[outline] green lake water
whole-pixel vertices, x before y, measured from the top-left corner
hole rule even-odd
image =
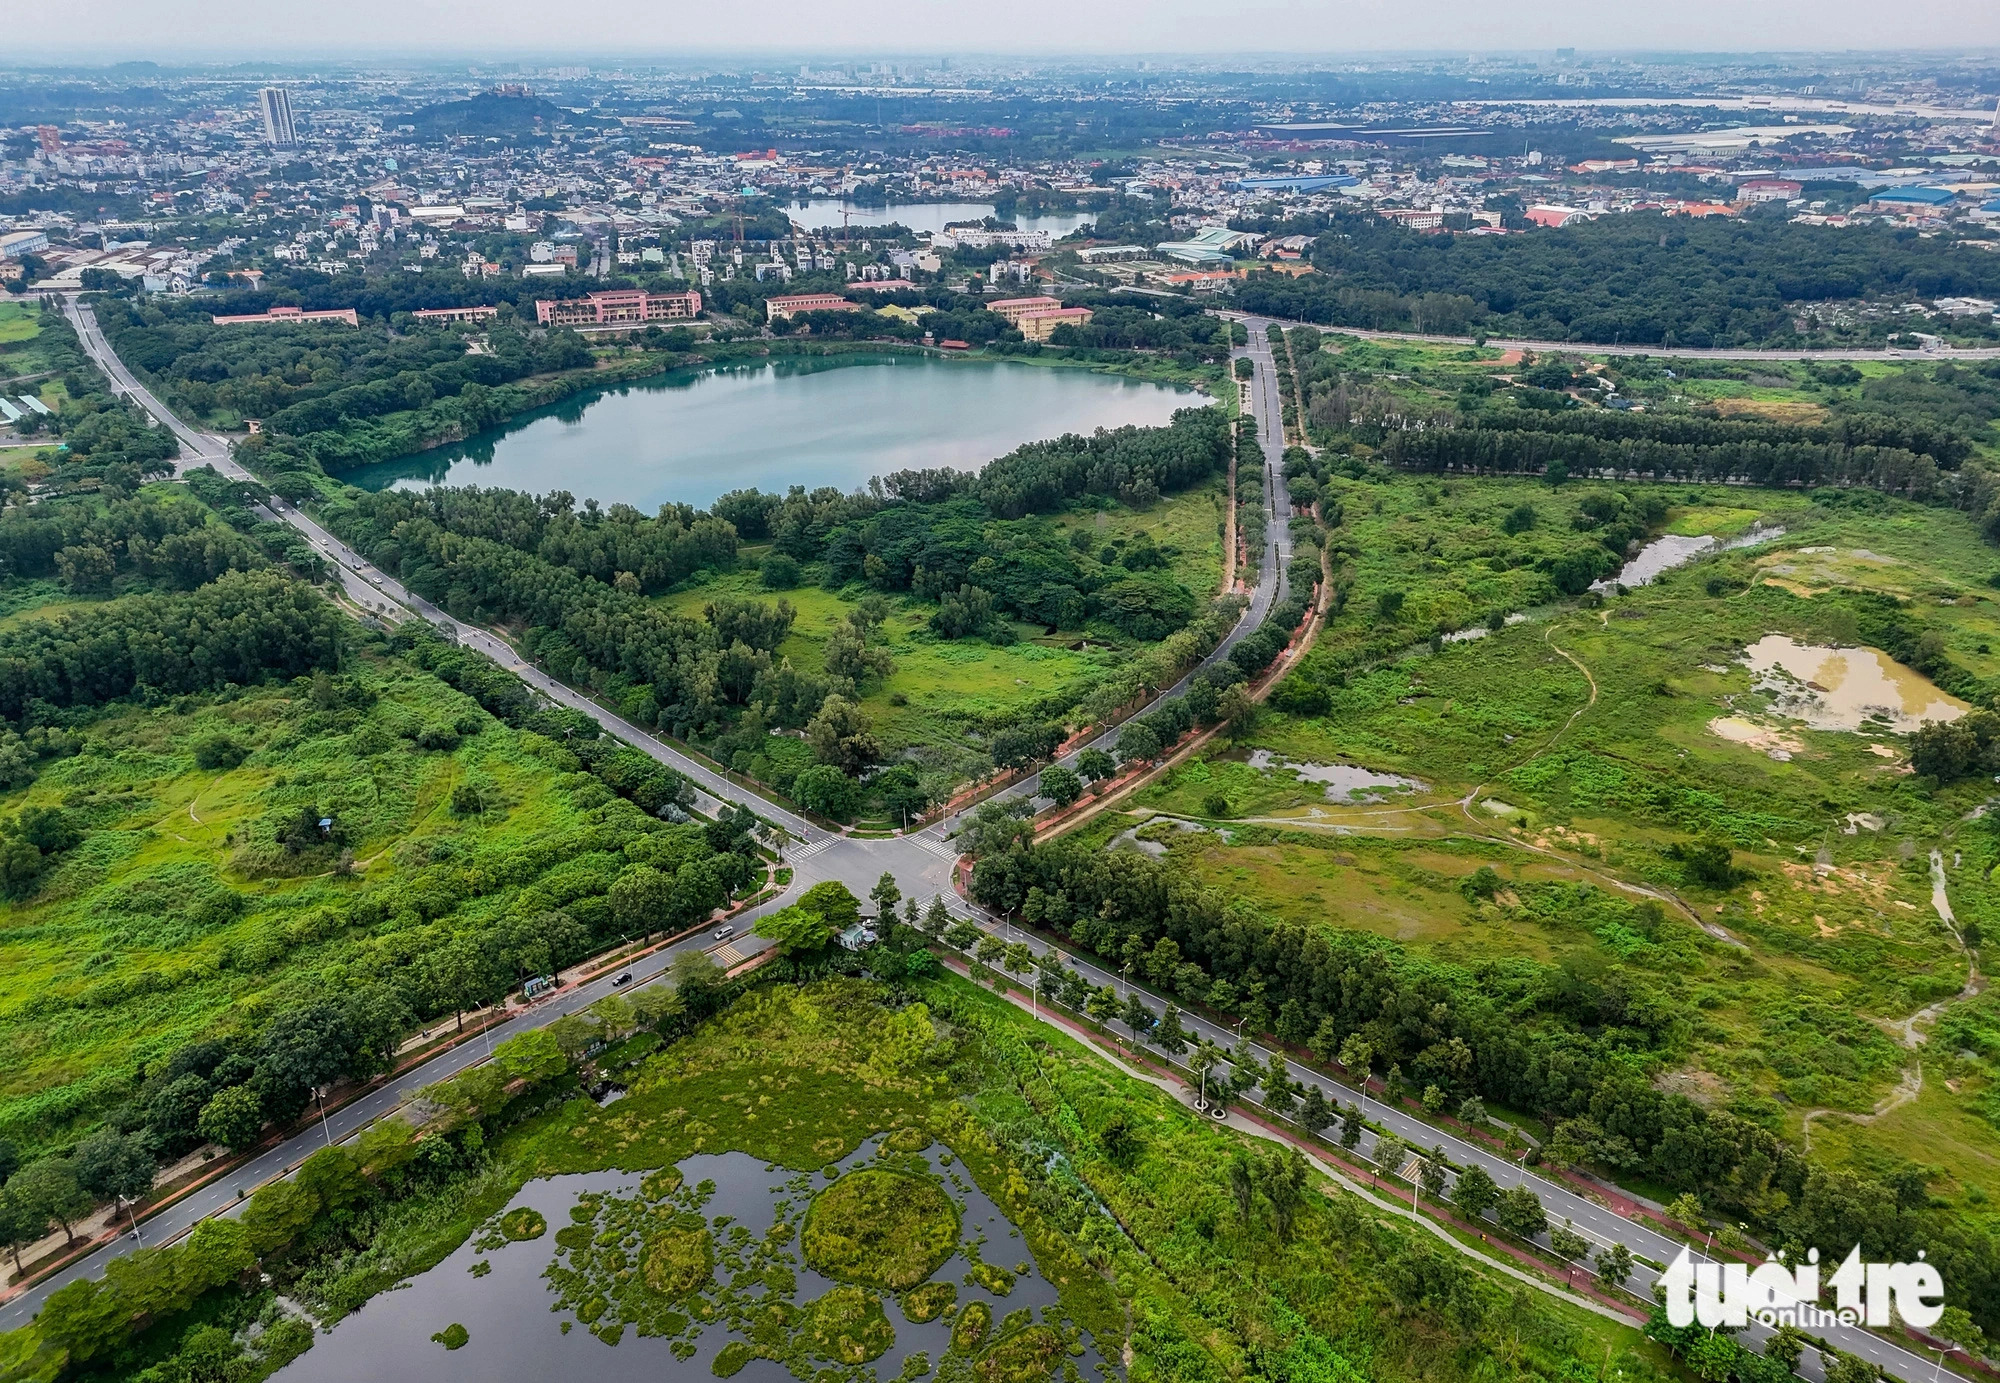
[[[675,371],[573,397],[457,443],[346,473],[342,478],[368,489],[478,484],[538,493],[565,489],[580,499],[627,503],[649,512],[668,501],[705,507],[722,493],[751,486],[781,493],[790,485],[852,489],[891,471],[943,467],[973,470],[1027,442],[1128,424],[1164,425],[1176,409],[1206,402],[1199,393],[1075,369],[910,355],[859,354],[825,358],[779,359]]]

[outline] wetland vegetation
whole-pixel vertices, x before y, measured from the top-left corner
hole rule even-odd
[[[1949,366],[1759,377],[1756,411],[1715,408],[1736,383],[1699,391],[1656,362],[1561,362],[1562,378],[1523,382],[1534,363],[1487,352],[1294,337],[1313,447],[1287,454],[1294,495],[1326,519],[1335,607],[1323,634],[1259,710],[1080,832],[1040,845],[996,837],[975,870],[975,891],[1186,1004],[1204,1005],[1330,1065],[1355,1040],[1396,1089],[1438,1111],[1476,1099],[1537,1142],[1537,1156],[1672,1199],[1778,1247],[1853,1240],[1948,1263],[1954,1299],[1989,1327],[2000,1262],[1988,1200],[2000,1172],[2000,1053],[1980,960],[2000,852],[1986,807],[2000,628],[1986,458],[1998,452],[1986,377]],[[1593,476],[1589,448],[1501,462],[1511,438],[1621,436],[1623,462],[1680,482]],[[1686,560],[1625,587],[1618,568],[1661,534],[1682,540]],[[1800,485],[1703,484],[1790,455]],[[1350,799],[1314,779],[1373,783],[1393,774],[1417,786]],[[1974,402],[1946,420],[1902,401],[1946,391]],[[1645,413],[1577,401],[1630,388]],[[1655,453],[1628,439],[1674,437]]]
[[[698,983],[650,1011],[614,998],[581,1019],[611,1036],[655,1023],[671,1040],[621,1073],[629,1093],[604,1107],[580,1096],[578,1071],[545,1032],[506,1043],[496,1079],[475,1072],[433,1090],[414,1108],[424,1134],[393,1118],[351,1148],[319,1152],[296,1179],[259,1192],[242,1221],[220,1221],[199,1243],[142,1254],[116,1283],[65,1289],[30,1330],[0,1339],[26,1376],[118,1376],[177,1379],[216,1359],[242,1377],[332,1378],[408,1356],[444,1377],[531,1377],[554,1365],[616,1378],[685,1367],[725,1376],[773,1364],[822,1379],[933,1377],[958,1383],[1035,1383],[1047,1379],[1417,1378],[1488,1371],[1560,1380],[1609,1358],[1631,1379],[1665,1378],[1668,1358],[1638,1333],[1498,1277],[1272,1152],[1239,1191],[1230,1178],[1235,1136],[959,978],[882,982],[854,976],[722,990]],[[232,1255],[269,1273],[153,1301],[149,1316],[130,1323],[122,1291]],[[563,1226],[546,1239],[519,1234],[529,1210]],[[887,1227],[868,1209],[909,1199]],[[882,953],[902,956],[919,938],[905,930]],[[228,1330],[262,1318],[247,1347]]]

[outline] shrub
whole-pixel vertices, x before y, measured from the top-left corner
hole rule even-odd
[[[1745,873],[1733,865],[1733,854],[1727,843],[1715,838],[1707,838],[1697,841],[1679,843],[1668,848],[1668,855],[1682,864],[1689,880],[1716,889],[1728,889],[1741,882]]]
[[[205,770],[228,770],[240,765],[251,751],[227,735],[218,733],[207,736],[197,741],[193,747],[193,756],[198,767]]]
[[[802,578],[801,565],[796,559],[786,554],[773,552],[767,555],[760,565],[760,580],[765,589],[784,590],[798,587]]]
[[[1460,883],[1461,890],[1468,901],[1475,903],[1492,899],[1504,885],[1500,875],[1489,865],[1483,865]]]

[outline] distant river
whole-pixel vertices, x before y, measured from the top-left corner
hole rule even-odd
[[[1074,369],[884,353],[835,357],[750,362],[676,371],[572,397],[464,441],[346,473],[343,478],[366,489],[422,488],[438,484],[496,486],[536,493],[556,490],[649,511],[668,501],[705,507],[722,493],[751,486],[780,493],[792,484],[848,490],[895,470],[943,467],[971,471],[1027,442],[1129,424],[1164,425],[1176,409],[1205,402],[1196,392]]]
[[[850,227],[858,227],[900,224],[914,232],[939,231],[951,223],[977,222],[996,214],[992,204],[968,202],[911,203],[864,207],[834,199],[817,199],[780,208],[786,215],[811,231],[842,227],[844,210]],[[1010,219],[1020,230],[1048,230],[1057,240],[1096,218],[1091,213],[1075,212],[1032,216],[1018,213]]]

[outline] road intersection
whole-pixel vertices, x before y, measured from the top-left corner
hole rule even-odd
[[[827,830],[737,783],[542,672],[491,631],[457,619],[405,588],[292,505],[274,497],[267,514],[296,528],[336,571],[349,601],[390,618],[422,618],[517,676],[542,695],[594,717],[607,733],[686,775],[701,791],[699,806],[710,811],[725,800],[745,805],[792,836],[785,857],[795,872],[792,888],[836,879],[862,897],[884,872],[893,874],[907,897],[942,896],[951,910],[1008,941],[1022,941],[1039,956],[1053,952],[1094,984],[1127,989],[1127,979],[967,903],[953,888],[955,816],[910,834],[868,840]],[[518,1013],[477,1040],[450,1048],[386,1081],[324,1119],[143,1223],[145,1244],[169,1242],[209,1215],[231,1212],[254,1187],[284,1174],[321,1146],[344,1141],[400,1106],[414,1092],[484,1060],[492,1045],[586,1007],[614,990],[608,974]],[[1642,1219],[1628,1218],[1570,1185],[1540,1176],[1480,1140],[1460,1137],[1308,1067],[1289,1064],[1294,1080],[1319,1086],[1339,1106],[1362,1101],[1369,1119],[1416,1148],[1440,1147],[1456,1166],[1482,1165],[1502,1188],[1526,1183],[1538,1194],[1553,1224],[1567,1221],[1596,1247],[1623,1242],[1637,1258],[1669,1262],[1682,1246]],[[1255,362],[1250,398],[1265,461],[1266,538],[1255,565],[1256,586],[1237,624],[1203,665],[1222,658],[1283,601],[1291,545],[1282,461],[1282,412],[1265,319],[1241,317],[1250,341],[1234,353]],[[176,474],[207,464],[234,480],[256,480],[232,457],[229,439],[189,428],[128,371],[106,342],[88,305],[72,295],[63,305],[85,348],[118,390],[176,433],[184,450]],[[108,1260],[139,1246],[127,1233],[0,1306],[0,1330],[24,1324],[50,1292],[71,1280],[101,1275]],[[1830,1342],[1911,1383],[1930,1378],[1933,1362],[1859,1328],[1825,1331]],[[636,986],[660,978],[678,954],[714,944],[701,934],[626,966]],[[752,956],[768,944],[748,933],[757,918],[788,903],[789,891],[738,918],[732,956]],[[1237,1035],[1196,1013],[1182,1014],[1189,1033],[1227,1047]],[[1086,747],[1115,748],[1119,731],[1114,727],[1075,747],[1065,763]],[[1642,1297],[1650,1291],[1655,1271],[1640,1262],[1631,1283]],[[1035,787],[1031,778],[993,795],[1000,800],[1027,797]],[[1811,1380],[1822,1377],[1817,1355],[1809,1350],[1800,1371]],[[1754,1344],[1771,1332],[1754,1324],[1744,1338]],[[1185,677],[1159,697],[1175,696],[1188,685]],[[1151,998],[1156,1013],[1167,1002]]]

